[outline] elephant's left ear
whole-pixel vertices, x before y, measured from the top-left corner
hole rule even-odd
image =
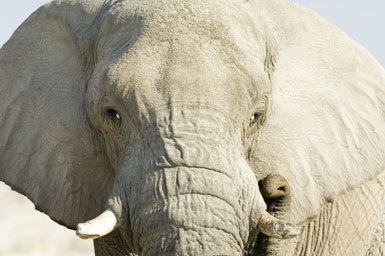
[[[96,1],[84,3],[80,1],[68,0],[64,1],[55,1],[42,7],[28,18],[18,29],[0,51],[0,179],[17,191],[25,195],[34,202],[36,208],[49,215],[53,220],[70,228],[75,228],[77,223],[93,218],[104,210],[105,204],[114,176],[96,135],[88,123],[83,103],[86,81],[84,61],[87,57],[81,52],[76,33],[87,28],[96,15],[103,1]]]

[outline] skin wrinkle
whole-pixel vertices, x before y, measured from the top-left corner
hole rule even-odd
[[[166,198],[166,195],[169,195],[169,192],[167,191],[167,187],[163,187],[163,190],[159,191],[161,192],[161,197],[163,194],[163,198]],[[164,177],[166,169],[161,169],[160,171],[164,174],[160,177]],[[236,206],[232,203],[228,202],[233,207],[234,207]],[[146,202],[142,202],[143,205]],[[208,170],[206,169],[200,169],[203,170]],[[229,180],[232,181],[232,179]],[[221,174],[223,173],[218,173]],[[161,183],[164,184],[166,183]],[[162,186],[164,186],[163,184]]]
[[[175,147],[177,151],[178,149],[180,156],[178,156],[182,159],[184,159],[184,153],[183,155],[182,145],[179,144],[176,139],[175,136],[170,136],[171,140],[173,140],[174,144],[174,148]],[[168,128],[168,129],[171,134],[175,134],[175,132],[173,128],[172,121],[173,123],[173,112],[171,109],[169,112],[169,118],[170,122]],[[165,155],[169,163],[173,164],[171,159],[168,155],[168,153],[166,150],[166,155]]]
[[[153,233],[156,233],[158,231],[155,229],[151,229],[152,234]],[[160,230],[161,228],[161,226],[157,225]],[[144,232],[143,230],[142,232]]]
[[[229,224],[231,224],[232,228],[236,228],[236,223],[229,223],[223,219],[223,221],[218,220],[217,223],[213,223],[213,225],[211,226],[207,226],[203,224],[193,224],[192,222],[192,225],[199,227],[203,227],[210,228],[210,227],[214,228],[219,225],[219,221],[220,222],[224,225],[221,225],[230,229]],[[159,223],[154,223],[156,226],[156,228],[151,227],[151,234],[156,234],[158,230],[159,231],[163,229],[166,227],[170,226],[169,224],[159,225],[157,224]],[[181,195],[181,197],[192,196],[197,196],[195,195],[202,196],[202,194],[192,193],[190,194]],[[190,225],[185,223],[183,225],[179,225],[181,226]],[[178,223],[172,223],[172,226],[176,225]],[[214,196],[211,197],[218,199],[218,197]],[[172,199],[177,197],[171,197],[168,199]],[[240,240],[240,236],[241,237],[240,235],[237,240]],[[206,196],[210,197],[212,196],[208,195]],[[136,221],[132,222],[135,223],[136,223]],[[142,236],[145,237],[147,236]]]
[[[207,108],[207,110],[215,111],[217,112],[218,110],[212,107],[208,107],[201,105],[197,102],[197,103],[192,102],[187,104],[182,102],[178,103],[174,102],[172,107],[176,107],[180,104],[184,107],[188,109],[189,109],[195,105],[199,104],[199,109],[195,110],[196,113],[197,111],[197,120],[201,119],[205,119],[205,120],[212,115],[203,115],[202,108],[203,107]],[[202,125],[195,122],[191,124],[193,124],[193,129],[187,129],[192,132],[193,132],[193,134],[197,135],[199,139],[205,138],[203,139],[207,142],[206,137],[202,137],[204,134],[204,130],[201,128],[205,128],[205,130],[209,131],[213,131],[212,127],[208,126],[206,127],[202,127]],[[222,120],[220,120],[220,123],[224,123],[231,124],[235,122],[231,121],[227,121],[227,119],[231,118],[229,114],[228,113],[224,113],[226,118]],[[227,125],[225,126],[219,126],[218,123],[218,118],[215,123],[216,124],[215,130],[217,131],[223,127],[228,127]],[[221,131],[221,133],[228,133],[232,134],[234,128],[230,127],[229,131]],[[184,124],[184,127],[181,127],[181,131],[178,131],[178,133],[186,131],[186,127]],[[158,110],[156,111],[162,111],[162,108],[158,107],[154,109]],[[157,124],[158,128],[163,126],[161,124]],[[212,136],[207,136],[208,139],[212,138],[213,140]],[[171,121],[169,127],[171,127]],[[184,112],[185,116],[186,112]],[[174,136],[178,136],[176,135],[174,134]],[[199,125],[199,130],[198,128]]]
[[[188,195],[199,195],[205,197],[213,197],[219,199],[223,201],[229,206],[233,209],[235,209],[236,206],[231,202],[230,202],[224,198],[217,195],[208,193],[191,192],[187,192],[183,193],[179,193],[175,195],[168,196],[164,196],[166,197],[161,199],[163,200],[155,204],[154,205],[153,201],[151,205],[150,201],[141,203],[141,205],[144,204],[144,206],[140,208],[145,209],[147,204],[147,208],[156,208],[154,207],[158,204],[160,205],[159,207],[166,205],[168,204],[166,202],[175,198],[177,198]],[[238,219],[242,219],[241,218],[239,211],[234,211],[235,214]],[[168,194],[167,192],[163,194]],[[132,206],[136,206],[138,205],[134,205]]]
[[[215,172],[219,174],[225,175],[230,181],[233,181],[233,177],[229,174],[226,172],[220,171],[222,170],[206,167],[202,167],[190,165],[186,164],[188,165],[179,166],[181,165],[171,165],[167,163],[166,165],[158,165],[157,168],[158,168],[162,171],[169,169],[173,169],[179,167],[184,167],[193,169],[206,170],[210,171],[211,172]],[[153,172],[158,172],[159,170],[157,169],[155,170],[151,171]],[[147,171],[146,173],[148,173]]]
[[[147,145],[149,145],[149,147],[152,151],[153,153],[156,157],[156,158],[160,157],[156,155],[159,155],[155,153],[155,149],[151,149],[157,144],[154,144],[154,142],[150,142],[148,139]],[[171,164],[167,162],[169,162],[170,161],[166,161],[166,166],[169,165]],[[194,166],[192,165],[191,165],[186,162],[187,163],[183,163],[186,164],[188,166]],[[162,163],[160,166],[159,164],[159,167],[163,167]],[[197,134],[202,134],[202,131],[199,133]],[[162,146],[163,149],[166,146]],[[146,137],[149,138],[149,136]],[[181,129],[180,127],[179,130]],[[159,144],[162,145],[164,144]],[[225,153],[224,156],[226,155]],[[174,134],[173,136],[175,136]],[[164,139],[163,141],[165,141]],[[205,143],[206,145],[206,142]]]
[[[198,248],[200,247],[205,249],[207,251],[212,251],[216,249],[215,247],[213,248],[208,242],[210,241],[206,241],[199,240],[195,241],[194,242],[199,244]],[[190,247],[188,248],[184,248],[183,250],[179,249],[178,249],[177,253],[183,253],[182,255],[188,254],[189,255],[195,255],[197,250],[193,250],[195,249]],[[232,244],[231,242],[230,248],[235,248],[237,255],[240,251],[237,242],[234,240]],[[220,233],[222,232],[222,236],[217,233],[211,236],[210,238],[216,236],[214,237],[219,236],[223,238],[227,236],[225,235],[229,233],[223,232],[222,231],[222,230],[215,229]],[[149,248],[147,247],[144,251],[144,252],[148,252],[152,249],[153,253],[158,255],[159,252],[155,250],[155,253],[153,248]],[[194,232],[200,231],[198,230],[190,229],[178,228],[179,232],[181,230],[195,231]],[[173,240],[179,241],[181,237],[177,236],[179,237],[173,238]],[[229,252],[230,251],[226,251],[226,256]],[[163,244],[162,246],[166,247],[167,246]],[[147,243],[147,245],[151,244],[152,243]],[[154,243],[154,240],[150,241]],[[231,239],[233,237],[230,237],[230,241]],[[223,250],[223,246],[221,249]],[[157,241],[156,239],[155,242]]]
[[[236,244],[237,245],[236,249],[238,250],[236,251],[241,251],[243,247],[243,242],[236,238],[233,233],[230,232],[225,229],[217,227],[207,227],[203,226],[195,227],[193,226],[189,227],[185,227],[173,226],[173,228],[178,229],[193,231],[197,233],[197,235],[198,237],[201,231],[202,233],[202,229],[216,230],[220,232],[217,233],[222,233],[226,235],[222,236],[224,235],[220,235],[221,237],[230,236],[230,238],[232,238],[234,243],[232,243],[231,246],[233,246],[233,244]],[[151,243],[146,241],[142,244],[151,244]],[[146,249],[146,247],[142,247],[144,248],[143,252],[145,255]],[[152,240],[150,241],[154,242],[154,240]],[[150,240],[150,236],[148,239]],[[202,246],[205,244],[201,244]],[[160,238],[158,239],[163,239],[161,238]]]

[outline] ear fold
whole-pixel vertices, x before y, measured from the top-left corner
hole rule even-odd
[[[106,199],[112,184],[114,175],[95,133],[88,122],[83,103],[86,86],[86,80],[84,62],[85,57],[80,50],[80,42],[76,40],[75,31],[83,29],[95,14],[102,1],[95,1],[85,8],[75,1],[58,1],[41,8],[24,22],[0,51],[0,179],[32,200],[38,209],[44,212],[57,222],[71,228],[75,228],[77,223],[93,218],[104,210]]]

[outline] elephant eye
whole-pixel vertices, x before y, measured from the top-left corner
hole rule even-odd
[[[252,115],[250,117],[250,126],[253,127],[258,127],[264,122],[265,116],[263,111],[260,111],[256,112]]]
[[[261,118],[262,113],[254,113],[250,118],[251,121],[254,122]]]
[[[119,114],[115,109],[109,108],[105,110],[107,111],[106,112],[107,116],[111,118],[112,119],[120,120],[121,118]]]

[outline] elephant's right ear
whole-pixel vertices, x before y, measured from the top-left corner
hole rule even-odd
[[[85,64],[88,57],[80,49],[81,41],[75,33],[84,34],[93,19],[97,16],[103,1],[99,0],[85,2],[72,0],[56,1],[42,7],[28,18],[17,30],[0,51],[0,179],[17,191],[22,193],[34,202],[36,208],[48,214],[53,220],[70,228],[75,228],[77,223],[92,219],[104,210],[106,200],[113,181],[114,175],[97,136],[87,120],[83,102],[86,86]]]

